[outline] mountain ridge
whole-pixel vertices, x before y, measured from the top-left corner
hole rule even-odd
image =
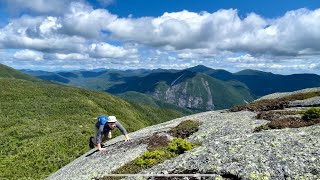
[[[147,94],[165,102],[189,109],[202,110],[222,109],[236,105],[244,104],[244,100],[249,102],[253,100],[248,89],[242,83],[228,82],[224,82],[214,78],[205,74],[185,70],[174,73],[169,72],[163,73],[154,73],[138,78],[133,81],[113,86],[107,92],[114,94],[119,93],[123,93],[127,91],[134,91]]]
[[[124,71],[108,70],[97,72],[91,72],[87,71],[83,72],[71,73],[66,77],[67,72],[56,74],[58,77],[51,76],[56,80],[62,82],[71,81],[66,84],[89,89],[93,89],[108,92],[114,94],[123,93],[127,91],[133,91],[146,94],[164,102],[179,106],[183,108],[193,109],[195,111],[202,111],[227,108],[249,102],[262,96],[276,92],[284,92],[320,86],[320,76],[313,74],[304,74],[282,75],[266,72],[248,69],[235,73],[231,73],[222,69],[214,69],[201,65],[181,70],[167,70],[163,69],[149,70],[144,69],[136,70],[128,70]],[[221,88],[216,88],[216,92],[210,89],[210,93],[199,77],[197,82],[193,80],[199,72],[208,76],[203,77],[204,82],[218,83]],[[232,92],[234,88],[243,96],[241,97],[233,93],[235,97],[214,96],[223,93],[218,91]],[[199,86],[199,90],[195,92],[195,86]],[[92,74],[90,77],[82,74]],[[235,102],[230,102],[230,98]],[[211,87],[215,86],[208,83]],[[218,79],[219,81],[212,79],[213,78]],[[49,77],[44,79],[51,79]]]
[[[167,70],[163,69],[147,70],[146,69],[140,70],[121,70],[113,71],[119,74],[120,79],[116,80],[109,79],[109,78],[86,81],[87,80],[76,82],[76,78],[69,79],[71,84],[84,88],[89,89],[95,89],[104,91],[108,91],[112,86],[116,86],[120,84],[130,83],[130,81],[136,81],[136,79],[155,73],[176,73],[187,70],[193,72],[199,72],[205,74],[223,81],[238,81],[246,85],[250,90],[252,94],[255,98],[259,97],[276,92],[282,92],[299,90],[300,89],[316,87],[320,86],[320,76],[316,74],[301,74],[283,75],[249,69],[244,70],[234,73],[232,73],[222,69],[214,69],[201,65],[196,66],[182,70]],[[137,73],[135,74],[127,74],[128,76],[125,76],[126,72]],[[296,79],[300,82],[295,82]],[[132,78],[127,78],[130,76]],[[60,81],[64,81],[63,79]]]

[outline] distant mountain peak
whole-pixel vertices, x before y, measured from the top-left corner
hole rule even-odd
[[[202,65],[198,65],[187,69],[188,70],[198,72],[203,72],[209,70],[214,70],[206,66]]]
[[[249,69],[245,69],[245,70],[240,71],[236,73],[233,74],[240,75],[274,75],[274,74],[270,72],[266,72],[258,70]]]

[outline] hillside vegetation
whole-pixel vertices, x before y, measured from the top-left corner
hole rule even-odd
[[[94,131],[95,117],[100,114],[115,115],[126,128],[130,132],[134,131],[143,127],[162,122],[182,116],[182,114],[172,110],[155,108],[143,105],[127,102],[109,94],[103,92],[91,91],[44,82],[33,82],[24,80],[5,78],[0,78],[0,179],[21,179],[25,178],[38,179],[43,179],[49,175],[89,150],[88,145],[88,137],[92,135]],[[116,134],[120,134],[118,130]]]
[[[32,81],[42,81],[39,79],[35,78],[31,76],[16,70],[10,67],[0,64],[0,78],[9,78],[22,79]]]
[[[120,94],[117,95],[117,96],[127,101],[132,102],[139,103],[159,108],[168,108],[182,113],[186,115],[189,114],[191,114],[197,111],[193,111],[189,109],[183,108],[173,104],[166,103],[163,101],[157,99],[152,96],[141,93],[136,92],[132,91],[130,91]]]

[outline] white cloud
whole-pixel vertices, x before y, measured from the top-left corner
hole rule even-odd
[[[70,2],[74,0],[39,0],[4,0],[4,2],[8,8],[12,11],[15,11],[28,10],[32,12],[39,13],[45,13],[62,14],[67,8]]]
[[[55,17],[50,16],[48,17],[40,24],[39,28],[41,33],[44,34],[49,34],[53,32],[51,31],[55,31],[61,28],[63,26],[59,23],[57,23],[57,18]]]
[[[99,39],[99,37],[104,35],[101,31],[107,31],[107,25],[112,22],[118,17],[115,15],[110,14],[107,10],[101,9],[95,9],[95,10],[90,6],[86,5],[82,3],[71,3],[68,13],[64,15],[64,17],[62,20],[64,33],[68,34],[69,35],[77,35],[88,38],[95,38]]]
[[[242,55],[237,57],[228,57],[227,56],[226,61],[233,63],[237,62],[240,63],[254,63],[259,61],[258,59],[249,54],[244,54],[246,55]]]
[[[63,34],[59,34],[59,29],[61,28],[61,24],[59,23],[57,18],[53,17],[36,17],[24,16],[20,18],[12,20],[13,21],[0,30],[0,48],[15,49],[31,49],[39,51],[48,52],[56,51],[59,52],[80,52],[84,51],[86,39],[76,36],[67,36]]]
[[[170,56],[168,56],[168,60],[176,60],[176,57]]]
[[[134,55],[139,51],[136,49],[126,49],[122,47],[116,46],[111,45],[106,43],[100,43],[98,44],[91,44],[90,48],[89,52],[90,51],[92,57],[101,58],[120,58],[131,57],[129,56],[135,57]]]
[[[184,59],[190,59],[194,57],[194,55],[190,52],[186,53],[180,53],[176,56],[179,58]]]
[[[67,54],[55,53],[55,57],[58,59],[63,60],[89,60],[89,55],[87,54],[83,54],[73,53]]]
[[[22,50],[17,52],[14,54],[14,58],[18,59],[19,60],[24,60],[33,61],[31,60],[39,61],[43,60],[43,53],[29,50],[25,49],[27,50]]]
[[[265,19],[256,14],[252,13],[242,19],[238,15],[237,10],[229,9],[231,10],[222,10],[212,13],[196,13],[185,11],[170,13],[166,13],[159,17],[155,18],[139,18],[135,19],[129,18],[118,18],[107,26],[113,36],[126,41],[134,41],[156,47],[170,47],[174,50],[189,49],[209,49],[213,52],[217,53],[225,51],[236,52],[246,52],[253,55],[258,54],[287,55],[320,54],[320,20],[320,9],[312,10],[302,9],[288,12],[282,17],[275,19]]]
[[[94,9],[90,6],[83,3],[73,2],[68,8],[67,13],[59,17],[30,17],[26,16],[19,19],[14,20],[4,28],[1,29],[0,40],[8,39],[11,42],[18,38],[10,38],[10,35],[21,37],[25,40],[36,41],[32,43],[25,42],[21,44],[39,44],[43,38],[50,43],[50,38],[58,39],[67,39],[76,36],[87,40],[94,39],[100,41],[106,38],[112,38],[116,40],[128,42],[134,42],[155,47],[161,47],[166,50],[172,51],[179,50],[184,50],[205,49],[214,54],[227,52],[245,52],[254,56],[263,54],[280,55],[291,55],[320,54],[320,25],[320,9],[312,10],[302,9],[288,12],[282,17],[275,19],[265,19],[256,14],[252,13],[242,19],[238,15],[237,10],[232,9],[226,10],[222,10],[212,13],[203,12],[197,13],[185,11],[169,13],[165,13],[161,16],[155,18],[149,17],[135,18],[119,18],[115,15],[111,14],[105,9]],[[41,49],[34,47],[23,47],[39,50]]]
[[[10,2],[10,7],[19,6],[18,10],[28,10],[23,12],[31,13],[15,19],[10,19],[8,24],[0,29],[0,48],[13,51],[19,50],[15,54],[11,52],[12,60],[31,59],[46,59],[61,63],[71,62],[68,67],[78,60],[87,59],[94,65],[117,65],[127,67],[131,65],[135,67],[144,66],[150,62],[150,67],[170,66],[181,67],[191,66],[201,62],[209,64],[213,67],[243,67],[283,69],[287,66],[290,69],[319,69],[319,63],[315,62],[312,57],[318,57],[320,53],[320,9],[311,10],[301,9],[288,12],[284,15],[275,19],[266,19],[254,13],[249,14],[245,17],[239,17],[236,9],[220,10],[212,13],[204,12],[198,13],[185,11],[166,13],[159,17],[121,18],[105,9],[95,9],[83,1],[71,2],[71,0],[60,0],[54,1],[32,0],[28,1],[16,0],[11,1],[7,0],[5,2]],[[114,46],[112,42],[122,45]],[[109,0],[101,0],[109,4]],[[306,67],[302,64],[312,64]],[[301,61],[296,60],[301,57]]]

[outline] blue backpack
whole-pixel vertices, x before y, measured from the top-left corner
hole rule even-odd
[[[97,118],[100,124],[102,125],[107,124],[105,123],[109,120],[107,116],[101,115],[99,116],[97,117],[99,118]]]

